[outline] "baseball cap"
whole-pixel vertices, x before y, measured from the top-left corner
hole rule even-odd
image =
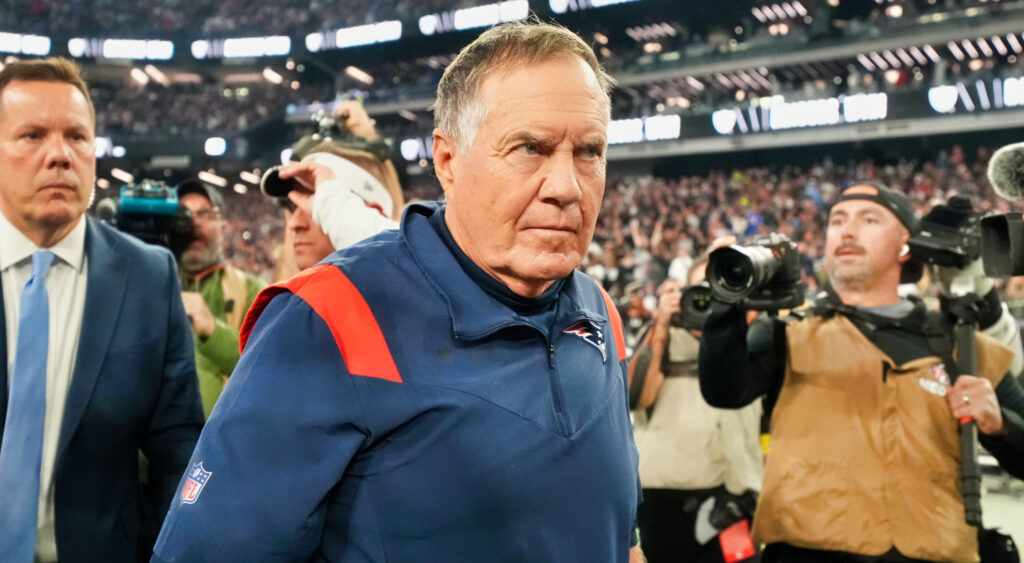
[[[916,215],[914,206],[907,196],[880,183],[864,182],[858,182],[847,187],[833,203],[832,206],[840,202],[850,200],[865,200],[872,201],[886,208],[906,227],[911,234],[915,234],[919,227],[919,220]]]
[[[177,185],[176,188],[177,195],[179,199],[188,194],[195,193],[203,196],[209,201],[213,207],[218,208],[222,211],[225,211],[224,200],[218,190],[197,179],[188,179]]]

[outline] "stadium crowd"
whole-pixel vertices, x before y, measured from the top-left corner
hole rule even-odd
[[[268,119],[280,119],[285,105],[289,103],[306,103],[330,98],[333,92],[329,86],[311,86],[297,90],[287,89],[281,86],[260,84],[240,86],[233,88],[210,84],[174,84],[169,87],[156,86],[142,89],[101,86],[90,88],[97,111],[97,130],[100,135],[115,135],[183,137],[230,133],[244,130]]]
[[[98,34],[113,34],[137,37],[165,37],[178,34],[212,36],[295,34],[359,25],[399,18],[410,14],[423,15],[441,10],[450,10],[486,3],[475,0],[398,0],[386,2],[368,3],[349,0],[327,2],[320,0],[286,0],[272,4],[259,5],[231,0],[217,1],[156,0],[152,2],[139,3],[110,0],[79,0],[68,2],[50,0],[8,1],[0,3],[0,24],[17,25],[20,32],[78,35],[83,28]]]

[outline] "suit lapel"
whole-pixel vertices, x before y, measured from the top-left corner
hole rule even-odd
[[[59,459],[75,431],[92,394],[119,317],[127,281],[128,267],[127,260],[116,251],[119,241],[88,217],[85,246],[88,263],[87,284],[82,324],[73,374],[67,396],[57,453]]]
[[[2,443],[2,437],[5,424],[8,396],[8,379],[7,345],[5,309],[4,305],[2,284],[0,284],[0,443]]]

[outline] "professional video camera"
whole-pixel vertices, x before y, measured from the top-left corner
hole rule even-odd
[[[964,268],[982,255],[982,245],[979,218],[975,213],[970,199],[963,196],[952,196],[946,205],[937,205],[921,219],[919,232],[911,237],[908,242],[912,258],[920,262],[945,267]]]
[[[191,243],[195,236],[191,214],[185,207],[180,205],[175,189],[161,181],[143,180],[138,183],[127,184],[120,189],[120,206],[108,197],[97,204],[97,215],[101,220],[114,226],[123,232],[134,236],[146,242],[166,247],[178,258]]]
[[[709,257],[707,276],[711,296],[717,301],[738,305],[744,309],[774,311],[794,308],[803,304],[806,286],[800,282],[800,262],[796,244],[784,235],[773,233],[768,236],[756,239],[753,245],[747,246],[733,245],[714,250]]]
[[[712,299],[711,290],[706,280],[698,284],[688,287],[682,292],[680,299],[681,311],[673,315],[670,320],[671,325],[690,330],[700,330],[704,320],[708,315]]]

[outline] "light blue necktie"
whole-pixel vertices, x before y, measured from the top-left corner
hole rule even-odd
[[[49,314],[48,296],[44,283],[45,273],[54,260],[54,253],[43,250],[34,253],[32,275],[21,294],[17,344],[11,376],[5,424],[0,451],[0,552],[3,560],[15,563],[32,563],[34,556],[36,537],[42,444],[44,423]]]

